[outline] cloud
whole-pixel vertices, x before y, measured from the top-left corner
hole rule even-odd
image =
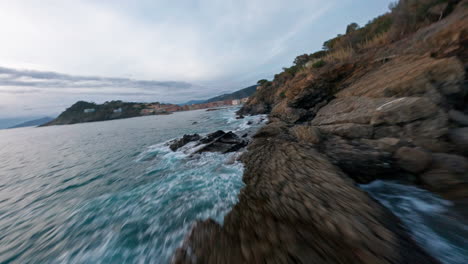
[[[91,76],[83,76],[63,74],[54,72],[27,70],[20,70],[3,67],[0,67],[0,86],[40,87],[41,88],[101,88],[105,87],[122,88],[132,88],[150,90],[165,88],[180,90],[191,88],[193,85],[186,82],[168,81],[138,80],[126,78],[114,78]]]
[[[97,102],[116,99],[127,100],[178,102],[206,98],[249,86],[264,78],[271,78],[285,66],[290,66],[296,55],[315,51],[321,48],[323,41],[343,32],[347,23],[354,22],[361,24],[383,12],[392,0],[371,1],[361,0],[331,0],[327,1],[311,0],[204,0],[182,1],[160,0],[118,0],[106,1],[84,0],[65,1],[61,0],[17,0],[13,1],[0,1],[0,65],[0,106],[4,107],[0,115],[18,115],[24,109],[43,109],[41,104],[50,106],[51,111],[60,111],[64,104],[71,104],[76,100],[91,100]]]

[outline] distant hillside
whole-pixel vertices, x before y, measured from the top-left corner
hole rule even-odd
[[[255,85],[248,87],[229,94],[225,94],[211,98],[203,102],[206,103],[218,101],[228,100],[239,99],[243,98],[248,97],[255,93],[257,86],[258,85]]]
[[[184,105],[201,104],[219,101],[227,100],[240,99],[248,97],[255,93],[257,86],[258,85],[254,85],[237,91],[232,93],[220,95],[206,100],[192,100],[179,105]]]
[[[49,122],[55,119],[51,117],[44,117],[42,118],[41,118],[24,122],[10,127],[8,128],[17,128],[24,127],[39,126]]]
[[[140,103],[116,101],[105,102],[104,104],[99,104],[82,101],[78,101],[59,115],[57,118],[41,126],[57,125],[70,124],[118,119],[136,117],[145,115],[166,114],[176,111],[182,110],[183,108],[179,106],[171,104],[162,104],[158,102],[152,103]]]

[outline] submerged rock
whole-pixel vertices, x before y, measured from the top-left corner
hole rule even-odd
[[[239,136],[232,132],[226,132],[219,130],[204,137],[197,134],[189,135],[184,135],[182,138],[171,141],[169,147],[172,151],[176,151],[187,144],[191,142],[197,142],[196,146],[205,145],[194,153],[213,152],[218,152],[225,153],[237,151],[241,149],[247,145],[248,141],[239,137]]]

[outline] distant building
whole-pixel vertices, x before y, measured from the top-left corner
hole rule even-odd
[[[116,108],[118,109],[114,109],[113,112],[114,113],[121,113],[122,112],[122,108]]]
[[[93,108],[87,108],[89,109],[84,109],[83,112],[86,113],[94,113],[95,111],[95,109]]]
[[[154,112],[154,109],[150,109],[146,108],[147,109],[142,109],[140,113],[143,115],[147,115],[154,114],[155,110]]]
[[[240,102],[243,104],[247,102],[249,98],[250,97],[248,97],[240,99]]]
[[[234,105],[239,105],[240,104],[240,100],[239,99],[236,99],[232,100],[231,104]]]

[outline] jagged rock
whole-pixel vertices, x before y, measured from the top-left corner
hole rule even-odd
[[[431,165],[427,172],[426,172],[420,176],[421,182],[431,189],[442,193],[453,198],[452,192],[456,193],[457,196],[464,197],[468,196],[468,159],[461,156],[451,154],[439,153],[432,154],[432,160]]]
[[[463,126],[468,126],[468,115],[466,115],[462,112],[454,110],[450,110],[448,114],[450,119],[451,120]]]
[[[417,173],[421,172],[428,167],[432,159],[431,154],[419,148],[401,147],[396,152],[394,156],[396,160],[397,165],[401,168],[405,170],[413,173]]]
[[[392,153],[398,149],[400,147],[405,144],[401,139],[397,138],[386,137],[388,138],[372,139],[361,139],[360,141],[365,144],[369,145],[375,148],[383,151]]]
[[[392,214],[358,188],[338,169],[329,163],[326,158],[307,145],[274,138],[257,138],[242,159],[246,165],[244,177],[245,188],[241,190],[238,203],[225,217],[222,226],[210,219],[197,222],[181,247],[175,253],[171,263],[202,263],[211,264],[217,263],[354,263],[372,264],[423,263],[438,263],[427,254],[412,240],[399,220]]]
[[[449,136],[450,139],[459,150],[463,153],[468,153],[468,128],[458,128],[450,131]]]
[[[324,125],[348,123],[363,124],[369,124],[377,108],[393,100],[390,98],[378,98],[356,97],[348,97],[344,98],[339,98],[332,101],[318,111],[317,115],[312,121],[312,125]]]
[[[290,133],[300,142],[308,143],[313,144],[317,144],[321,141],[322,137],[322,136],[318,128],[313,126],[303,125],[296,125],[290,129]]]
[[[343,124],[323,125],[318,127],[321,132],[325,134],[329,134],[328,133],[336,135],[347,138],[371,138],[373,135],[373,127],[370,125],[365,125],[350,123],[345,123]]]
[[[224,133],[217,137],[212,140],[205,146],[198,150],[196,153],[211,152],[216,152],[227,153],[236,151],[246,146],[247,142],[238,137],[237,135],[232,132]],[[209,135],[205,138],[200,141],[205,143],[208,139],[212,139],[215,135],[220,135],[219,131]]]
[[[279,118],[283,121],[290,123],[294,123],[301,119],[305,116],[307,115],[308,111],[304,109],[296,108],[289,107],[286,101],[283,101],[275,106],[272,110],[270,116]]]
[[[256,138],[267,137],[284,136],[287,136],[289,133],[287,124],[281,121],[274,121],[264,126],[257,131],[257,133],[252,137]]]
[[[391,153],[378,149],[372,146],[359,141],[348,141],[338,137],[331,137],[326,140],[321,150],[329,157],[333,164],[337,165],[340,168],[358,183],[368,183],[378,178],[389,176],[393,175],[395,171],[393,167],[393,161]]]
[[[405,97],[401,98],[395,99],[380,106],[376,108],[371,120],[371,125],[379,125],[381,124],[394,125],[402,123],[406,123],[412,121],[429,117],[433,115],[438,112],[438,107],[428,99],[419,97]]]
[[[192,134],[194,135],[184,135],[182,138],[171,141],[169,147],[172,151],[175,151],[184,146],[190,142],[197,141],[201,139],[201,136],[197,134]]]
[[[208,135],[200,140],[201,143],[205,144],[209,143],[222,136],[226,133],[225,132],[221,130],[218,130],[218,131],[208,134]]]

